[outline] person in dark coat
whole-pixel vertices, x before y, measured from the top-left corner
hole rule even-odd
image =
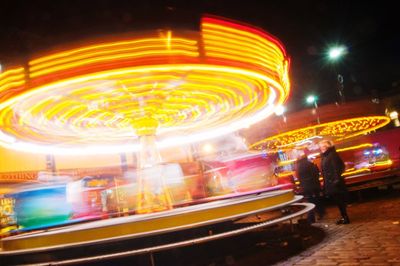
[[[321,200],[321,186],[319,180],[319,170],[317,166],[313,163],[309,161],[306,154],[302,154],[300,158],[297,160],[296,169],[296,175],[300,181],[300,185],[303,195],[307,201],[312,203],[315,205],[315,209],[320,219],[323,217],[325,212],[323,204]],[[314,211],[311,211],[308,216],[308,221],[311,223],[315,222],[315,218]]]
[[[337,224],[349,224],[350,220],[347,213],[347,203],[348,193],[342,173],[344,172],[345,168],[344,163],[338,154],[332,142],[327,140],[324,140],[319,143],[319,145],[321,152],[321,166],[322,174],[324,178],[324,189],[325,195],[331,198],[335,203],[340,211],[341,217],[337,222]]]

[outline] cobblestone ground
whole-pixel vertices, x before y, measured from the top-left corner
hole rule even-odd
[[[313,226],[318,227],[325,231],[326,235],[322,242],[311,247],[301,253],[275,265],[335,265],[348,266],[363,265],[367,266],[380,265],[400,265],[400,191],[396,191],[378,192],[379,196],[373,196],[368,199],[354,203],[349,208],[349,215],[351,218],[351,224],[347,225],[335,225],[334,223],[338,215],[338,211],[331,206],[328,210],[328,217]]]

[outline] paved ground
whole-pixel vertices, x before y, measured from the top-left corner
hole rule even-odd
[[[301,253],[275,265],[340,265],[344,266],[361,265],[400,265],[400,191],[393,191],[381,191],[377,193],[373,191],[366,192],[366,199],[360,202],[353,203],[349,208],[349,212],[352,222],[350,225],[333,225],[339,212],[334,208],[328,208],[328,217],[314,226],[322,229],[326,234],[324,239],[319,243],[307,249]]]

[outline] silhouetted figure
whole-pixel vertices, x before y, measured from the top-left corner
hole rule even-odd
[[[296,170],[296,174],[300,182],[300,186],[302,190],[303,195],[307,201],[315,205],[315,210],[317,213],[320,220],[323,217],[325,212],[323,204],[321,198],[321,188],[319,180],[319,170],[317,166],[313,163],[309,161],[306,155],[302,155],[297,161]],[[308,221],[311,223],[315,222],[315,216],[314,211],[308,213]]]
[[[333,199],[339,210],[342,217],[335,223],[340,224],[349,224],[350,222],[347,212],[347,203],[348,193],[342,173],[344,172],[345,168],[344,163],[336,151],[334,146],[332,142],[326,140],[322,140],[319,144],[320,149],[322,153],[321,156],[321,168],[322,174],[324,178],[324,187],[325,195]]]

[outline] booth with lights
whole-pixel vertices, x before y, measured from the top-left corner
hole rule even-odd
[[[380,173],[392,175],[391,171],[393,164],[386,147],[377,142],[373,141],[373,133],[369,138],[367,143],[359,143],[358,139],[363,139],[368,134],[387,125],[390,121],[390,118],[386,116],[364,116],[345,119],[318,124],[286,132],[266,138],[251,145],[251,148],[256,151],[263,150],[280,154],[279,169],[282,175],[291,175],[297,187],[298,192],[301,193],[298,180],[295,174],[295,165],[298,155],[297,151],[307,150],[308,157],[318,165],[320,160],[320,154],[317,143],[323,139],[327,139],[333,141],[337,151],[345,162],[346,168],[343,174],[347,184],[354,184],[356,180],[362,182],[370,178],[372,174],[378,173],[377,176],[381,177]],[[323,177],[320,177],[321,183],[323,182]]]

